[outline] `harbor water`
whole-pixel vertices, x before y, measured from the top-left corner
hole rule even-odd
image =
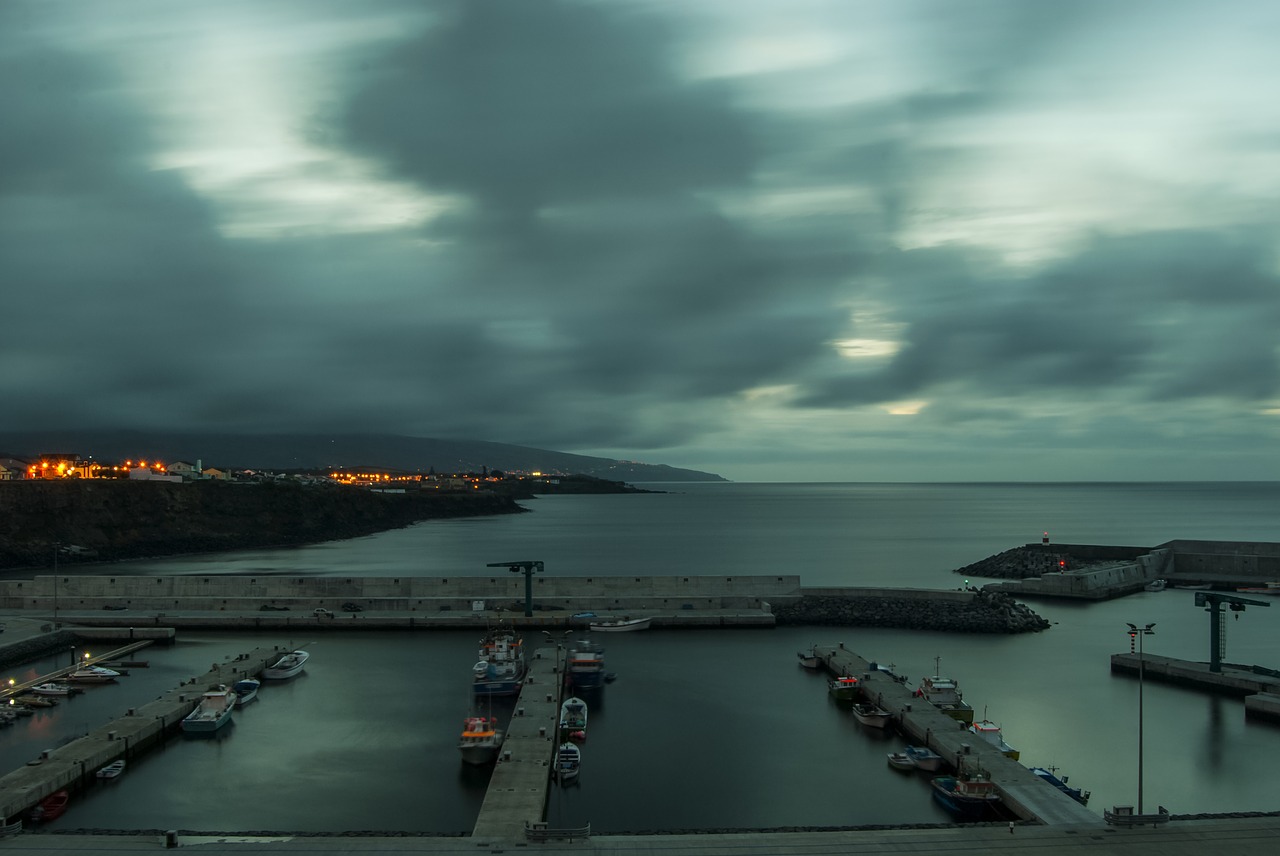
[[[555,826],[591,825],[598,832],[838,826],[947,822],[929,795],[927,776],[890,770],[884,758],[903,741],[860,725],[827,698],[824,678],[796,668],[796,651],[836,643],[916,679],[936,668],[956,679],[975,710],[1000,724],[1026,764],[1052,767],[1092,794],[1091,809],[1137,802],[1138,681],[1109,674],[1109,654],[1130,650],[1126,622],[1156,625],[1145,652],[1197,660],[1209,659],[1209,620],[1190,591],[1170,589],[1095,604],[1031,601],[1054,626],[1042,633],[998,636],[833,627],[647,632],[599,636],[616,680],[592,706],[579,783],[553,791],[548,820]],[[1280,485],[727,485],[659,486],[666,494],[537,498],[528,514],[430,522],[350,542],[113,565],[112,574],[491,575],[487,562],[542,559],[549,575],[798,574],[807,585],[886,585],[957,589],[964,580],[952,570],[1050,532],[1053,541],[1150,546],[1176,538],[1274,541],[1280,513]],[[291,639],[270,635],[183,633],[174,647],[145,650],[148,666],[0,731],[0,764],[8,771],[256,645],[305,645],[313,653],[306,672],[294,681],[268,685],[217,739],[176,739],[131,761],[122,778],[87,788],[51,828],[333,832],[368,830],[459,834],[471,830],[489,773],[460,763],[455,742],[471,702],[468,683],[479,636],[474,630],[327,634]],[[1270,782],[1280,747],[1280,727],[1245,720],[1242,701],[1149,682],[1144,683],[1144,798],[1177,814],[1280,810]],[[1251,607],[1227,620],[1227,660],[1279,667],[1280,610]],[[70,662],[71,651],[4,676],[23,680]]]

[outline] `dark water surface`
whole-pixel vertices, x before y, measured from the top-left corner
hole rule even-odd
[[[1093,794],[1092,809],[1137,801],[1137,681],[1109,675],[1108,656],[1129,646],[1124,622],[1157,623],[1147,652],[1205,661],[1209,648],[1208,618],[1188,591],[1168,590],[1098,604],[1032,603],[1055,626],[1039,635],[989,636],[846,628],[649,632],[606,636],[608,668],[620,676],[592,712],[580,783],[553,793],[549,820],[607,831],[889,824],[946,820],[929,796],[926,777],[890,770],[884,758],[902,743],[863,727],[827,700],[824,680],[796,668],[796,650],[836,642],[916,679],[940,661],[978,711],[999,722],[1026,764],[1051,765]],[[1050,533],[1057,542],[1149,545],[1177,538],[1279,540],[1280,485],[731,485],[679,486],[679,493],[604,497],[551,497],[528,503],[533,514],[423,524],[353,542],[111,566],[110,573],[486,574],[485,562],[538,558],[555,574],[799,573],[806,584],[957,587],[951,569]],[[289,684],[270,684],[219,740],[177,739],[135,761],[121,779],[78,796],[55,828],[344,831],[351,830],[469,832],[482,801],[487,772],[464,769],[456,752],[478,633],[438,631],[327,635],[309,639],[186,633],[175,647],[146,652],[152,666],[0,732],[0,764],[11,770],[68,737],[98,726],[220,662],[261,644],[310,644],[308,672]],[[1177,813],[1280,810],[1272,781],[1280,728],[1244,720],[1242,702],[1148,682],[1145,686],[1145,801]],[[1280,610],[1252,608],[1228,623],[1227,659],[1280,667]],[[32,664],[31,676],[57,663]]]

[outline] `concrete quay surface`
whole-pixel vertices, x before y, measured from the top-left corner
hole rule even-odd
[[[395,856],[458,856],[465,854],[522,852],[558,856],[848,856],[855,853],[871,856],[957,856],[961,854],[1001,854],[1005,856],[1177,856],[1258,856],[1272,851],[1280,837],[1280,816],[1174,821],[1161,826],[1126,829],[1018,826],[1011,832],[1005,824],[901,829],[864,829],[833,831],[621,836],[599,835],[584,840],[531,843],[455,837],[297,835],[262,836],[157,834],[115,835],[22,833],[0,839],[0,854],[31,854],[35,856],[87,853],[139,856],[176,849],[195,854],[375,854]]]
[[[516,703],[516,709],[510,720],[500,756],[495,765],[472,835],[473,841],[498,840],[523,840],[526,826],[543,822],[547,803],[552,760],[557,746],[562,674],[559,663],[559,648],[538,649],[529,661],[529,668]]]
[[[1023,819],[1053,826],[1104,827],[1103,818],[1044,781],[1018,762],[1003,755],[998,748],[967,730],[966,726],[914,695],[913,691],[883,672],[871,668],[869,661],[841,647],[819,647],[814,650],[833,674],[859,677],[863,696],[893,714],[893,724],[919,743],[937,751],[952,767],[987,771],[1001,795],[1004,806]]]

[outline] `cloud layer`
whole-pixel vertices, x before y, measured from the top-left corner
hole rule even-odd
[[[7,323],[0,344],[6,429],[107,427],[241,431],[368,431],[492,440],[715,470],[739,479],[1280,478],[1266,450],[1280,434],[1280,303],[1275,232],[1280,120],[1269,106],[1280,66],[1263,35],[1278,15],[1268,5],[1238,2],[1209,16],[1197,3],[1136,4],[925,3],[675,4],[662,2],[230,3],[213,7],[140,1],[57,13],[43,4],[7,4],[0,12],[0,267]]]

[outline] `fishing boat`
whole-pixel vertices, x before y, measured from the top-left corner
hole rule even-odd
[[[1145,584],[1144,589],[1149,592],[1157,592],[1164,591],[1167,586],[1167,581],[1164,579],[1155,579]]]
[[[802,652],[797,652],[799,667],[809,671],[816,671],[821,667],[822,663],[821,658],[812,647],[808,653]]]
[[[77,692],[82,692],[79,688],[73,687],[65,684],[49,682],[30,687],[29,692],[42,696],[59,697],[65,697]]]
[[[100,779],[109,780],[119,777],[124,771],[126,763],[122,758],[113,762],[97,770],[95,776]]]
[[[988,719],[984,719],[973,723],[967,730],[994,746],[1003,754],[1013,760],[1019,760],[1020,752],[1005,741],[1000,726]]]
[[[570,742],[564,742],[558,747],[554,768],[554,774],[558,782],[564,784],[576,780],[579,774],[581,762],[581,750],[579,746]]]
[[[94,665],[86,665],[65,676],[63,680],[79,683],[105,683],[113,681],[122,674],[117,671]]]
[[[605,686],[607,676],[604,670],[604,648],[589,639],[585,638],[573,642],[568,650],[566,670],[566,680],[575,691],[589,691]]]
[[[836,701],[842,703],[854,703],[858,697],[861,682],[855,677],[849,676],[839,676],[828,681],[829,695]]]
[[[887,762],[889,766],[895,769],[905,771],[910,771],[915,769],[915,765],[911,758],[904,752],[898,752],[888,753],[887,758]]]
[[[644,630],[649,628],[652,617],[634,619],[626,618],[620,620],[596,622],[591,622],[589,626],[590,630],[598,632],[624,632]]]
[[[29,813],[29,817],[32,821],[41,823],[51,821],[61,816],[66,810],[69,800],[69,792],[65,790],[59,790],[42,799]]]
[[[914,766],[918,769],[929,772],[935,772],[942,767],[943,759],[941,755],[929,748],[907,745],[903,751],[911,760]]]
[[[522,639],[513,629],[500,627],[490,630],[481,640],[478,654],[479,659],[473,667],[473,693],[477,696],[487,696],[491,697],[516,695],[520,690],[527,669]]]
[[[1056,776],[1056,768],[1031,767],[1029,771],[1038,776],[1054,787],[1067,795],[1082,805],[1087,805],[1091,792],[1069,786],[1066,775],[1060,778]]]
[[[967,821],[979,821],[988,819],[994,815],[995,808],[1001,801],[994,784],[984,772],[957,776],[938,776],[931,780],[932,793],[937,801],[958,820]]]
[[[973,722],[974,712],[971,706],[963,700],[963,695],[956,681],[938,673],[940,658],[935,658],[935,675],[923,678],[916,692],[916,696],[920,697],[952,718],[964,723],[969,724]]]
[[[458,746],[463,762],[472,765],[484,765],[495,760],[505,738],[505,732],[497,727],[497,720],[492,717],[473,715],[465,718],[463,728]]]
[[[211,734],[228,723],[235,705],[235,694],[225,686],[221,686],[216,689],[204,692],[196,707],[180,722],[183,732],[189,734]]]
[[[242,707],[256,700],[262,683],[258,680],[253,678],[246,678],[235,682],[232,686],[232,690],[235,695],[235,706]]]
[[[587,705],[581,698],[571,697],[563,702],[561,706],[559,725],[560,740],[585,741],[588,714]]]
[[[309,658],[309,652],[302,649],[282,654],[268,665],[262,672],[262,680],[286,680],[296,676],[302,672]]]
[[[1170,813],[1164,806],[1159,806],[1157,814],[1134,814],[1133,806],[1119,805],[1111,809],[1104,809],[1104,819],[1107,824],[1121,826],[1157,825],[1167,823],[1170,819]]]
[[[885,728],[889,722],[891,717],[890,713],[877,705],[868,703],[855,703],[852,707],[852,712],[857,721],[866,726],[876,728]]]

